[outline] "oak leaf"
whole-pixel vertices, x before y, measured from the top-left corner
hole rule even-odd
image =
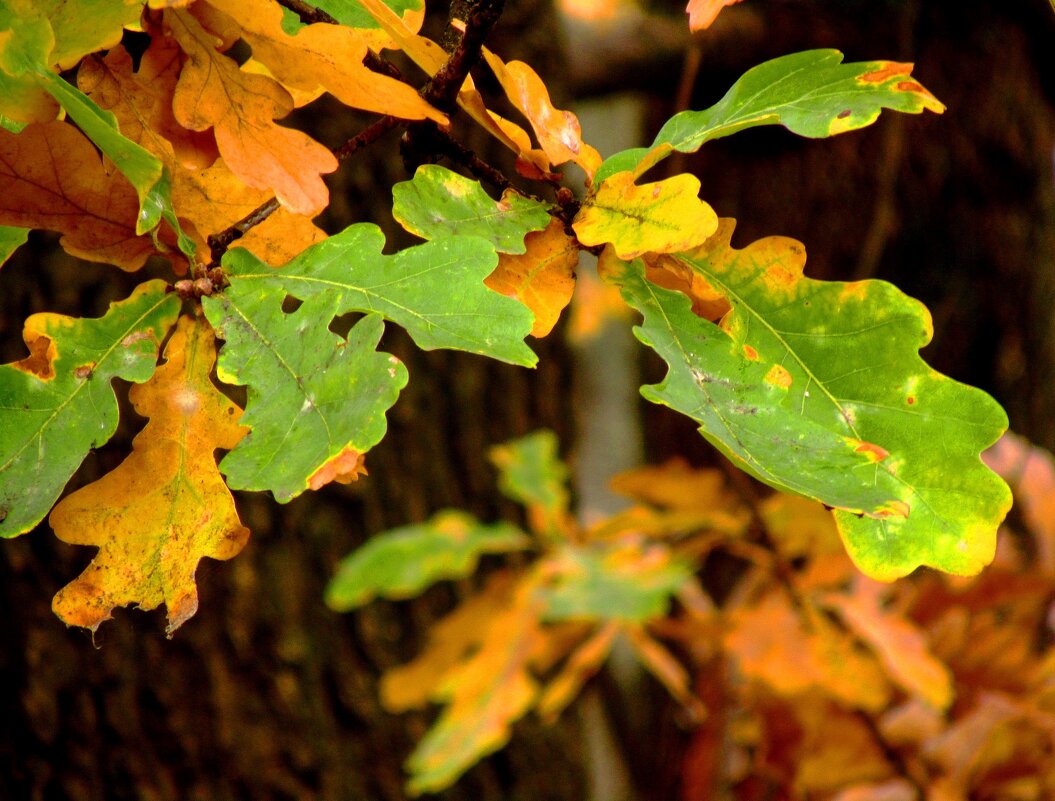
[[[229,168],[249,186],[273,191],[281,203],[294,212],[309,215],[317,214],[328,205],[329,195],[320,175],[336,170],[337,160],[327,148],[299,131],[279,126],[273,120],[283,117],[293,109],[293,102],[288,92],[269,77],[241,72],[234,61],[216,49],[223,41],[208,31],[186,10],[165,11],[166,23],[188,57],[176,88],[173,104],[176,119],[186,128],[197,131],[213,128],[219,150]]]
[[[531,232],[545,229],[552,220],[544,204],[510,189],[506,190],[498,202],[491,198],[477,182],[438,165],[426,164],[419,167],[411,180],[398,183],[393,187],[393,215],[404,228],[414,234],[428,240],[449,236],[478,236],[492,243],[498,253],[524,254],[526,250],[525,237]]]
[[[310,92],[320,86],[347,106],[391,115],[410,120],[430,119],[444,125],[448,123],[447,116],[432,107],[409,85],[388,76],[371,71],[362,63],[369,47],[368,40],[348,26],[318,23],[302,27],[292,36],[282,28],[283,9],[271,0],[210,0],[209,5],[228,16],[238,25],[241,35],[252,47],[254,59],[265,64],[279,82],[293,89]]]
[[[143,610],[166,604],[169,635],[197,611],[198,598],[194,575],[200,558],[230,559],[242,550],[250,533],[239,521],[233,499],[216,466],[214,450],[233,448],[246,432],[238,423],[240,410],[211,384],[210,374],[215,361],[215,341],[205,321],[183,316],[165,349],[163,363],[148,382],[133,387],[129,396],[137,412],[149,419],[133,443],[133,451],[114,471],[68,496],[56,506],[48,519],[59,539],[72,544],[99,546],[99,551],[87,569],[54,597],[53,611],[68,624],[96,630],[116,606],[136,604]]]
[[[484,56],[510,101],[529,121],[543,150],[551,165],[559,165],[570,161],[579,165],[591,180],[602,160],[597,150],[583,141],[580,123],[573,112],[555,108],[551,102],[548,89],[535,71],[526,63],[519,61],[504,62],[492,52],[484,48]]]
[[[406,765],[411,774],[407,790],[413,795],[445,789],[469,766],[482,757],[503,747],[511,737],[511,725],[532,707],[540,689],[529,669],[530,656],[541,636],[534,582],[529,579],[520,583],[508,607],[495,611],[480,649],[466,660],[449,671],[434,692],[434,699],[446,703],[445,709],[408,758]]]
[[[642,310],[667,305],[669,314],[661,320],[646,310],[646,323],[678,366],[663,384],[642,390],[649,399],[677,407],[701,421],[705,435],[762,480],[835,506],[836,521],[850,555],[860,568],[875,578],[893,579],[924,564],[959,574],[974,574],[993,556],[996,528],[1010,506],[1010,492],[1002,480],[982,463],[978,455],[1006,429],[1006,414],[988,395],[936,373],[918,354],[933,334],[927,309],[884,281],[826,282],[804,277],[805,251],[795,240],[772,236],[738,250],[730,245],[735,222],[727,220],[702,247],[675,256],[724,294],[733,307],[720,326],[730,337],[724,344],[714,340],[715,326],[680,314],[685,304],[658,287],[635,283],[634,302]],[[773,437],[784,429],[792,440],[790,447],[803,450],[788,464],[792,451]],[[728,392],[732,397],[721,412],[708,401]],[[753,392],[784,395],[746,403]],[[701,363],[704,350],[725,351]],[[940,452],[925,445],[937,438],[944,443]],[[677,333],[665,327],[675,314]]]
[[[62,235],[60,243],[69,254],[88,260],[113,264],[127,271],[138,270],[156,249],[150,237],[135,233],[139,202],[133,188],[119,172],[107,168],[88,139],[66,121],[30,124],[19,135],[0,129],[0,180],[5,188],[0,194],[0,224],[59,231]]]
[[[842,63],[843,55],[838,50],[822,49],[789,54],[760,64],[741,76],[718,103],[708,109],[683,111],[670,118],[662,127],[650,147],[622,151],[605,160],[595,177],[598,182],[620,171],[630,171],[639,176],[675,151],[685,153],[695,152],[706,142],[757,126],[778,124],[803,137],[822,138],[869,126],[877,119],[884,108],[908,113],[943,112],[945,106],[909,74],[913,65],[884,61]]]
[[[524,533],[509,523],[483,524],[464,512],[447,510],[422,523],[395,528],[373,538],[342,561],[326,590],[326,603],[336,611],[348,611],[379,597],[402,599],[416,596],[436,581],[463,578],[473,573],[482,554],[508,552],[527,548],[531,542]]]
[[[736,3],[741,0],[689,0],[685,11],[689,16],[689,29],[694,32],[708,28],[723,9]]]
[[[524,240],[525,254],[500,253],[498,266],[485,281],[486,285],[496,291],[518,299],[531,310],[535,317],[531,335],[541,338],[548,335],[556,324],[562,311],[570,302],[575,289],[575,272],[579,259],[579,249],[575,240],[565,233],[563,224],[558,219],[551,219],[544,231],[528,233]]]
[[[857,648],[854,640],[821,615],[808,612],[803,618],[780,593],[771,593],[752,606],[734,610],[728,616],[728,627],[723,639],[724,646],[743,675],[764,683],[776,694],[785,698],[798,698],[812,692],[819,692],[850,706],[874,712],[883,708],[890,698],[890,686],[877,661]]]
[[[140,285],[127,299],[112,304],[103,318],[77,319],[57,314],[39,313],[27,318],[23,334],[30,356],[12,364],[0,365],[0,536],[11,537],[28,530],[42,519],[91,448],[100,447],[112,437],[117,427],[119,408],[110,382],[116,377],[135,382],[145,382],[154,371],[159,347],[178,314],[180,300],[159,280]]]
[[[909,693],[916,695],[940,710],[945,710],[952,703],[954,696],[953,680],[949,669],[930,652],[923,632],[903,617],[882,610],[875,588],[866,589],[866,582],[858,580],[854,594],[832,593],[825,597],[825,604],[839,614],[851,630],[877,654],[890,678]]]
[[[595,194],[586,201],[572,224],[580,242],[588,246],[610,244],[621,259],[631,259],[649,252],[679,252],[699,246],[718,230],[718,218],[712,208],[698,197],[701,182],[692,175],[682,174],[657,182],[638,185],[629,171],[611,175],[598,186]]]
[[[203,251],[207,251],[206,235],[229,227],[266,201],[271,193],[247,186],[218,159],[212,132],[193,132],[180,126],[172,112],[173,97],[182,65],[182,51],[173,40],[157,35],[140,59],[138,70],[133,72],[131,58],[122,46],[115,47],[103,58],[86,58],[78,72],[79,87],[99,105],[114,114],[124,135],[153,153],[164,163],[172,177],[172,199],[175,212],[186,225],[187,233]],[[279,266],[326,235],[307,218],[281,207],[231,246],[247,248],[270,265]]]

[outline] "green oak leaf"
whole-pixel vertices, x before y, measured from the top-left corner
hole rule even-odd
[[[461,511],[445,510],[424,523],[396,528],[377,535],[357,550],[342,560],[326,591],[326,604],[336,611],[347,611],[366,604],[375,598],[404,599],[416,596],[436,581],[462,578],[474,573],[480,555],[523,550],[530,547],[530,538],[512,524],[502,522],[488,525]]]
[[[27,241],[29,230],[24,228],[12,226],[0,226],[0,266],[2,266],[14,252],[19,247]]]
[[[241,248],[228,251],[222,262],[229,272],[231,285],[226,294],[290,295],[304,301],[323,293],[333,298],[337,315],[353,311],[377,313],[405,328],[420,348],[428,350],[439,348],[464,350],[518,365],[533,366],[538,359],[523,340],[532,327],[532,313],[522,304],[487,288],[482,281],[494,270],[498,258],[493,245],[477,237],[447,237],[383,256],[384,235],[377,226],[361,222],[307,249],[277,271]]]
[[[342,24],[353,28],[366,29],[379,29],[379,25],[361,5],[357,0],[314,0],[312,5],[328,13]],[[385,4],[401,17],[408,11],[417,11],[423,8],[424,0],[384,0]]]
[[[508,189],[499,201],[492,200],[479,183],[438,165],[427,164],[419,167],[412,180],[399,183],[393,187],[393,216],[409,232],[428,240],[446,236],[467,235],[478,236],[492,243],[496,250],[501,253],[522,254],[526,252],[525,237],[529,232],[545,229],[551,219],[544,204]]]
[[[542,430],[521,438],[492,448],[489,455],[492,462],[500,470],[498,485],[502,493],[525,506],[532,512],[538,511],[540,528],[549,534],[559,533],[561,522],[569,509],[569,494],[567,489],[568,469],[559,458],[557,437],[552,431]]]
[[[251,430],[219,463],[231,489],[270,490],[278,501],[285,503],[308,488],[316,488],[354,467],[356,459],[383,438],[387,427],[386,414],[409,378],[405,367],[396,357],[376,351],[384,326],[379,315],[366,315],[343,338],[329,330],[328,325],[338,313],[338,296],[324,293],[308,299],[293,313],[283,312],[284,293],[271,286],[250,283],[235,283],[221,295],[202,299],[206,315],[224,343],[217,364],[217,376],[224,382],[248,386],[247,406],[240,422]]]
[[[95,319],[79,319],[51,313],[34,314],[25,322],[24,337],[31,355],[22,361],[0,366],[0,536],[11,537],[29,530],[43,518],[90,449],[103,445],[115,432],[120,411],[110,381],[116,377],[141,384],[154,372],[159,345],[179,314],[180,302],[176,295],[167,293],[164,281],[156,280],[140,285],[129,298],[112,304],[105,316]]]
[[[825,282],[803,277],[805,254],[799,242],[774,236],[735,250],[730,244],[734,223],[724,219],[718,233],[701,248],[675,257],[724,295],[732,306],[722,325],[737,352],[751,352],[759,364],[770,365],[786,393],[783,406],[798,413],[801,419],[844,437],[873,462],[870,475],[854,474],[872,487],[894,492],[893,500],[881,514],[856,515],[822,491],[812,496],[836,508],[836,520],[849,552],[860,569],[878,579],[893,579],[923,565],[958,574],[975,574],[993,558],[997,528],[1011,504],[1009,487],[981,461],[980,453],[996,441],[1008,425],[1002,408],[983,391],[956,382],[930,368],[918,354],[932,337],[931,318],[924,306],[885,281]]]
[[[798,409],[786,406],[787,393],[769,364],[748,358],[719,326],[693,314],[690,299],[682,293],[662,288],[646,280],[640,261],[609,266],[606,278],[619,285],[625,301],[644,316],[643,324],[635,329],[635,336],[662,357],[670,368],[662,383],[642,387],[642,395],[654,403],[668,406],[700,423],[700,433],[742,469],[771,486],[860,512],[875,512],[888,508],[897,497],[895,485],[872,486],[874,463],[843,436],[801,416]]]
[[[618,171],[632,170],[639,175],[674,151],[686,153],[695,152],[704,143],[756,126],[779,124],[804,137],[822,138],[872,125],[883,108],[909,113],[920,113],[925,109],[941,114],[945,106],[910,75],[912,65],[886,61],[842,63],[843,54],[834,49],[820,49],[786,55],[763,63],[747,71],[713,107],[699,111],[683,111],[670,118],[657,135],[651,147],[630,149],[613,155],[602,164],[594,178],[596,184]]]
[[[559,550],[549,562],[556,578],[537,592],[544,608],[543,617],[548,620],[615,620],[627,622],[642,622],[664,616],[668,611],[672,595],[693,575],[693,568],[660,545],[645,545],[635,542],[596,544],[590,547],[567,546]]]

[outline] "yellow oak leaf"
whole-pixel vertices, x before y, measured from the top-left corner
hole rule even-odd
[[[65,623],[96,630],[116,606],[135,604],[146,610],[166,604],[169,635],[196,612],[199,603],[194,576],[200,558],[230,559],[242,550],[250,531],[241,524],[230,493],[216,465],[214,450],[234,448],[247,429],[237,424],[242,411],[214,387],[209,378],[215,361],[215,338],[205,320],[182,316],[164,352],[166,360],[147,383],[132,387],[129,395],[136,411],[150,419],[134,440],[132,453],[113,471],[65,498],[53,509],[49,521],[59,539],[72,544],[98,546],[99,551],[87,569],[54,597],[53,610]]]
[[[563,224],[554,218],[543,231],[529,232],[525,238],[526,251],[523,255],[500,253],[498,266],[485,280],[485,284],[493,290],[518,299],[534,312],[535,320],[531,333],[534,337],[544,337],[553,329],[562,311],[570,302],[575,286],[575,268],[578,262],[579,250],[574,240],[564,232]]]
[[[685,11],[689,16],[689,29],[694,32],[708,28],[723,9],[736,3],[741,0],[689,0]]]
[[[113,264],[127,271],[138,270],[156,249],[149,235],[137,236],[135,229],[139,203],[135,190],[119,172],[106,166],[89,140],[69,123],[56,121],[28,125],[19,135],[0,128],[0,225],[47,229],[62,233],[60,244],[68,253],[88,260]]]
[[[508,606],[514,586],[512,573],[502,571],[489,576],[483,589],[465,600],[451,612],[429,626],[427,646],[414,660],[386,671],[381,678],[379,691],[382,705],[390,712],[397,713],[425,707],[447,672],[462,662],[470,650],[479,645],[485,637],[496,608]]]
[[[447,787],[470,765],[483,756],[503,747],[511,737],[511,725],[532,707],[538,693],[538,683],[528,670],[530,657],[543,633],[540,623],[540,603],[537,597],[538,582],[529,577],[520,582],[508,607],[493,611],[482,645],[476,653],[448,671],[432,696],[448,705],[406,763],[412,775],[407,787],[411,793],[435,792]]]
[[[560,671],[547,685],[540,695],[537,706],[538,715],[547,723],[553,723],[580,691],[587,680],[596,674],[608,656],[620,630],[619,623],[609,622],[599,628],[584,642],[576,648]]]
[[[483,54],[510,101],[529,121],[545,154],[553,166],[571,161],[579,165],[591,179],[602,161],[599,151],[582,141],[581,127],[577,117],[572,112],[555,108],[552,103],[546,86],[534,70],[524,62],[512,61],[507,64],[484,47]]]
[[[445,115],[431,106],[410,86],[393,78],[373,72],[362,63],[368,49],[368,41],[356,30],[345,26],[320,23],[304,26],[293,36],[282,29],[282,8],[272,0],[211,0],[210,6],[228,16],[240,27],[241,35],[252,47],[254,59],[266,65],[278,81],[292,89],[310,92],[320,86],[348,106],[413,120],[430,119],[445,125],[448,121]]]
[[[176,119],[185,127],[199,132],[213,127],[218,149],[228,167],[243,181],[254,188],[272,190],[282,204],[294,212],[306,215],[317,214],[328,205],[329,195],[321,175],[336,170],[337,160],[327,148],[301,132],[277,125],[273,120],[286,116],[293,108],[292,98],[282,86],[270,78],[241,71],[235,62],[216,49],[223,39],[206,30],[189,11],[164,11],[166,23],[188,57],[175,91],[173,106]]]
[[[636,185],[631,171],[617,172],[600,183],[595,195],[585,203],[573,223],[573,228],[581,243],[588,246],[611,244],[619,258],[627,260],[649,253],[681,252],[702,245],[718,229],[718,217],[710,206],[698,198],[700,183],[693,175],[681,174],[658,182]]]

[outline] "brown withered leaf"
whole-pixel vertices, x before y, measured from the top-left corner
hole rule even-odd
[[[517,298],[534,313],[535,319],[531,333],[534,337],[545,337],[557,323],[561,312],[570,302],[575,286],[575,268],[578,262],[579,250],[573,239],[564,232],[562,222],[553,218],[544,230],[529,232],[523,240],[527,250],[523,255],[500,253],[498,267],[485,279],[485,284],[495,291]]]
[[[166,24],[188,57],[176,87],[173,107],[176,119],[187,129],[202,131],[213,128],[219,151],[228,167],[243,181],[254,188],[272,190],[283,205],[295,212],[310,216],[318,213],[328,205],[329,193],[320,175],[336,170],[337,160],[327,148],[301,132],[277,125],[274,120],[287,115],[293,108],[292,98],[282,86],[270,78],[241,71],[233,60],[217,50],[223,41],[202,26],[188,10],[164,11]]]
[[[133,451],[115,470],[63,499],[48,519],[59,539],[72,544],[98,546],[99,551],[87,569],[54,597],[53,610],[65,623],[95,630],[110,617],[113,607],[135,604],[146,610],[166,604],[169,635],[196,612],[199,601],[194,576],[200,558],[230,559],[243,549],[250,531],[241,524],[231,495],[217,467],[214,450],[234,447],[247,430],[237,424],[241,411],[212,385],[210,376],[215,360],[215,338],[206,321],[182,316],[165,350],[165,360],[147,383],[134,385],[129,396],[137,411],[150,419],[133,443]]]
[[[119,172],[106,166],[89,140],[66,121],[30,124],[19,135],[0,128],[0,224],[57,231],[63,234],[59,244],[70,254],[87,260],[113,264],[127,271],[138,270],[155,250],[150,236],[136,236],[135,227],[140,205],[135,190]]]

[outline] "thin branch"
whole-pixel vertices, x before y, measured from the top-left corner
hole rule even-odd
[[[432,105],[444,112],[451,112],[456,102],[457,96],[470,70],[479,60],[483,44],[501,15],[504,5],[504,0],[475,0],[465,22],[465,28],[457,47],[444,65],[428,82],[423,92],[424,98]]]
[[[261,223],[279,208],[280,204],[276,198],[272,197],[240,220],[223,230],[208,237],[208,242],[213,266],[219,263],[223,255],[234,242],[241,238],[252,228]]]
[[[339,24],[339,21],[323,10],[316,8],[301,0],[278,0],[279,5],[283,6],[298,15],[301,20],[308,24],[318,23]]]

